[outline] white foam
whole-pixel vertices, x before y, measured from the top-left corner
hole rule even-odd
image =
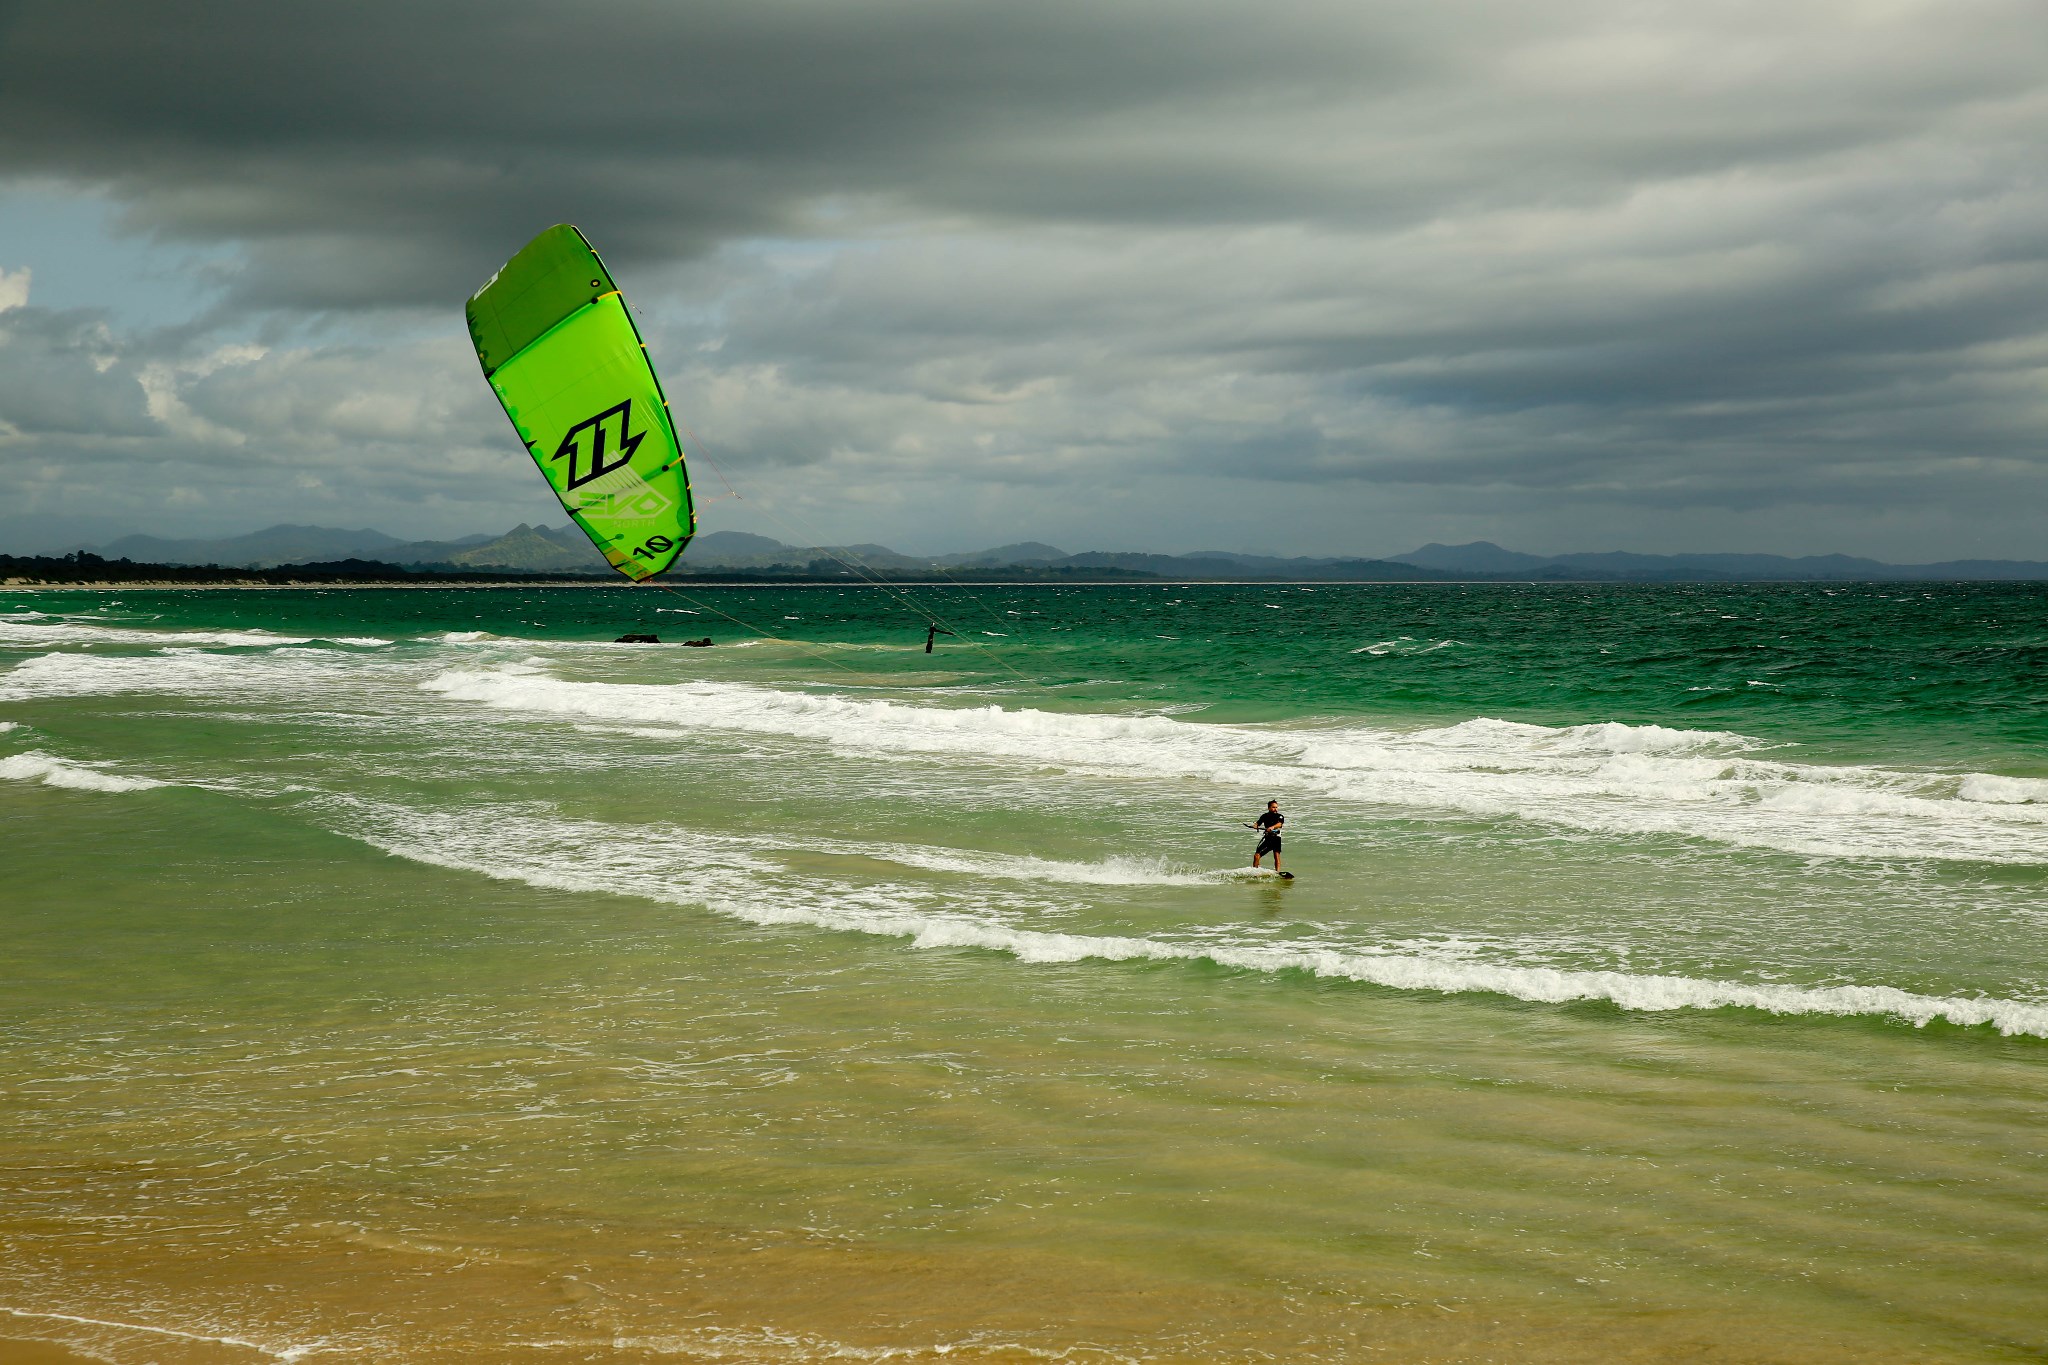
[[[1960,781],[1958,793],[1960,800],[2006,804],[2041,803],[2048,804],[2048,780],[2014,778],[1985,774],[1969,774]]]
[[[861,758],[936,760],[964,770],[1057,771],[1110,782],[1204,784],[1228,801],[1279,794],[1292,805],[1343,803],[1410,815],[1478,817],[1620,836],[1666,836],[1809,856],[1881,860],[1953,859],[2027,865],[2048,864],[2048,782],[2027,778],[1795,763],[1759,740],[1736,733],[1614,723],[1550,727],[1485,718],[1425,730],[1319,723],[1267,726],[1201,723],[1154,712],[1140,715],[938,704],[709,681],[662,685],[567,681],[549,673],[566,657],[593,658],[607,647],[554,647],[524,663],[426,673],[426,657],[281,646],[233,654],[190,647],[141,656],[74,650],[39,655],[0,675],[0,700],[143,694],[247,700],[250,704],[331,708],[338,697],[383,712],[418,713],[421,686],[448,702],[682,733],[721,731],[776,737]],[[1046,862],[1038,867],[979,865],[985,875],[1103,885],[1150,874],[1127,867]],[[1156,875],[1201,877],[1207,873],[1161,868]]]
[[[573,1359],[610,1358],[625,1355],[680,1356],[709,1361],[739,1361],[754,1365],[767,1365],[771,1362],[895,1362],[940,1359],[1069,1362],[1082,1358],[1124,1361],[1132,1358],[1088,1348],[1034,1346],[999,1333],[972,1332],[958,1338],[907,1345],[860,1346],[810,1333],[778,1328],[748,1328],[706,1325],[677,1327],[656,1335],[609,1333],[599,1336],[542,1338],[508,1343],[538,1351],[571,1351]]]
[[[258,654],[221,654],[195,650],[136,656],[62,651],[28,658],[0,677],[0,700],[130,694],[162,694],[204,696],[243,693],[300,699],[309,693],[326,694],[339,684],[364,676],[371,656],[316,649],[280,649]]]
[[[789,737],[850,754],[935,756],[958,763],[1027,765],[1115,779],[1195,781],[1262,794],[1518,820],[1605,834],[1667,835],[1810,856],[1875,859],[1949,859],[2021,864],[2048,863],[2048,822],[2042,805],[1958,796],[1959,783],[1976,792],[2014,789],[1955,775],[1787,762],[1758,756],[1772,746],[1741,734],[1611,722],[1557,728],[1485,718],[1418,732],[1371,726],[1279,727],[1193,723],[1164,716],[923,705],[703,681],[671,685],[580,682],[501,670],[444,672],[420,685],[446,697],[509,711]]]
[[[1419,732],[1411,737],[1433,747],[1511,756],[1517,754],[1622,754],[1668,752],[1748,752],[1764,747],[1763,742],[1732,732],[1676,729],[1659,725],[1631,725],[1618,722],[1603,722],[1564,727],[1552,727],[1487,718],[1475,718],[1449,727]]]
[[[169,630],[146,630],[67,620],[51,624],[18,620],[0,620],[0,647],[31,648],[53,648],[66,646],[125,645],[204,647],[267,647],[308,645],[320,639],[362,647],[381,647],[393,642],[375,637],[308,637],[280,635],[261,629],[213,631]]]
[[[622,893],[683,905],[699,905],[732,919],[761,926],[802,926],[902,939],[916,949],[964,948],[994,951],[1034,964],[1137,960],[1206,962],[1260,973],[1298,972],[1396,989],[1450,994],[1485,993],[1542,1003],[1604,1001],[1632,1011],[1745,1008],[1777,1015],[1892,1018],[1921,1026],[1937,1021],[1995,1028],[2003,1034],[2048,1037],[2048,1004],[1992,997],[1930,996],[1880,984],[1819,986],[1476,962],[1465,945],[1327,945],[1304,943],[1187,942],[1158,937],[1059,933],[1015,924],[1019,902],[962,900],[907,886],[846,887],[826,880],[782,874],[765,888],[760,875],[766,865],[739,841],[703,833],[540,819],[505,808],[445,814],[338,802],[346,832],[398,857],[553,889]]]
[[[1762,794],[1759,804],[1767,810],[1835,815],[1872,815],[1938,821],[1946,818],[1957,802],[1945,798],[1888,791],[1858,785],[1813,783],[1783,784]],[[2048,826],[2048,810],[2027,809],[1997,811],[1996,818],[2010,823],[2037,822]],[[1996,802],[1986,804],[2009,805],[2026,803]],[[1983,778],[1990,783],[1999,779]]]
[[[326,1344],[322,1341],[297,1345],[277,1346],[266,1345],[237,1335],[207,1333],[56,1312],[26,1310],[0,1305],[0,1312],[21,1319],[53,1321],[90,1328],[230,1346],[250,1350],[291,1365],[308,1355],[322,1351]]]
[[[718,728],[819,739],[855,749],[884,749],[1062,758],[1062,742],[1178,744],[1192,727],[1161,717],[1009,710],[993,705],[972,708],[908,705],[900,702],[808,694],[744,684],[697,682],[669,685],[574,682],[501,670],[446,672],[420,684],[424,690],[501,709]],[[1233,730],[1248,743],[1259,744],[1254,731]],[[1277,758],[1282,745],[1266,743]]]
[[[126,792],[172,785],[158,780],[106,773],[95,768],[36,751],[32,751],[0,759],[0,778],[22,781],[37,781],[55,787],[106,792]]]
[[[1097,861],[1069,861],[926,846],[881,846],[822,840],[794,844],[785,840],[762,840],[760,848],[801,848],[806,851],[858,854],[921,869],[1024,881],[1105,886],[1191,886],[1215,884],[1228,879],[1233,873],[1179,868],[1164,859],[1130,856],[1114,856]]]
[[[1362,653],[1376,656],[1399,655],[1418,655],[1445,648],[1458,646],[1463,643],[1454,639],[1419,641],[1409,636],[1401,636],[1352,649],[1349,653],[1356,654]]]
[[[1874,1016],[1894,1018],[1920,1026],[1938,1020],[1965,1026],[1992,1025],[2004,1034],[2048,1037],[2048,1005],[1986,997],[1930,997],[1886,986],[1811,987],[1744,983],[1689,977],[1494,965],[1401,954],[1360,954],[1320,948],[1181,946],[1140,938],[1096,938],[997,931],[980,942],[962,938],[961,945],[994,947],[1027,961],[1122,960],[1137,958],[1206,959],[1221,965],[1270,972],[1298,970],[1320,977],[1351,980],[1393,988],[1444,993],[1492,993],[1540,1003],[1603,1000],[1629,1010],[1658,1012],[1685,1009],[1749,1008],[1780,1015]],[[938,946],[940,937],[924,934],[917,946]]]

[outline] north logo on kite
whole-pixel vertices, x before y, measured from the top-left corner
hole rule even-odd
[[[630,398],[570,427],[551,458],[568,462],[565,489],[573,490],[629,463],[646,435],[630,431],[632,402]]]

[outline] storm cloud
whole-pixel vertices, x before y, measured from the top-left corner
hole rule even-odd
[[[1030,536],[1072,547],[1371,553],[1481,536],[1529,548],[1843,550],[1892,558],[2048,554],[2037,511],[2048,488],[2048,11],[2033,3],[1552,4],[956,4],[908,2],[284,5],[0,4],[0,180],[41,193],[100,196],[134,243],[202,251],[209,302],[176,327],[42,305],[0,233],[0,329],[0,484],[23,515],[151,519],[156,532],[228,532],[283,518],[458,535],[552,510],[476,376],[458,305],[534,230],[578,222],[625,282],[694,439],[749,497],[707,508],[707,524],[943,549]]]

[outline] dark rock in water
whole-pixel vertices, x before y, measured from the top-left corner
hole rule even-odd
[[[659,643],[659,637],[653,634],[637,633],[630,633],[618,637],[615,643]]]
[[[687,640],[681,643],[688,647],[711,647],[714,641],[708,636],[701,639]]]

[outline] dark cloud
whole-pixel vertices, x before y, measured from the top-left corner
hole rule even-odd
[[[142,239],[231,247],[214,312],[183,332],[127,335],[106,320],[20,307],[1,313],[0,441],[87,467],[116,460],[217,510],[216,481],[234,478],[246,513],[310,520],[354,498],[349,521],[458,532],[521,502],[520,477],[451,319],[460,300],[534,229],[565,218],[582,224],[629,282],[681,406],[742,479],[807,469],[790,502],[836,537],[1085,538],[1171,550],[1233,532],[1303,549],[1377,551],[1462,533],[1579,546],[1730,548],[2048,555],[2028,510],[2047,494],[2048,10],[2016,0],[1645,7],[1617,2],[983,4],[903,0],[297,6],[217,1],[189,5],[0,3],[0,177],[103,192]],[[71,512],[89,491],[45,478],[35,493]]]
[[[1244,205],[1227,187],[1194,192],[1207,178],[1185,150],[1149,191],[1123,172],[1142,147],[1114,150],[1103,122],[1131,110],[1184,119],[1266,90],[1309,89],[1396,70],[1394,55],[1358,51],[1334,18],[1283,24],[1233,6],[963,6],[944,2],[541,5],[395,2],[319,7],[227,2],[181,5],[175,17],[141,0],[134,4],[12,5],[0,19],[10,78],[0,85],[0,167],[111,185],[139,228],[172,236],[235,239],[252,247],[245,298],[285,306],[397,304],[468,288],[531,229],[573,215],[627,261],[687,257],[735,235],[807,229],[820,196],[880,197],[1024,212],[1180,212],[1199,199],[1235,215]]]

